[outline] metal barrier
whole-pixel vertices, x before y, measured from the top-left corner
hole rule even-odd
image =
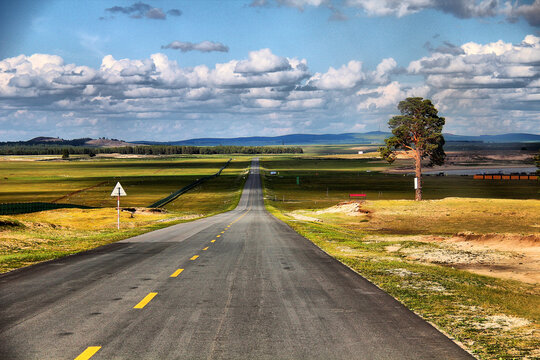
[[[152,204],[147,207],[153,208],[157,208],[162,207],[174,200],[183,194],[204,182],[208,180],[216,177],[220,175],[223,170],[229,165],[232,159],[229,159],[227,163],[215,174],[203,177],[192,183],[186,186],[164,198]]]

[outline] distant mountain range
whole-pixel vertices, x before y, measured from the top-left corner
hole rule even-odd
[[[373,131],[375,132],[359,133],[327,134],[320,135],[314,134],[294,134],[271,137],[249,137],[227,138],[201,138],[168,142],[137,141],[133,143],[151,145],[182,145],[205,146],[228,145],[253,146],[276,145],[319,145],[342,144],[382,144],[386,138],[392,134],[388,132]],[[496,143],[517,143],[540,142],[540,135],[521,133],[510,133],[512,134],[469,136],[449,134],[444,134],[446,142],[473,142]]]
[[[27,141],[7,142],[0,142],[0,146],[32,146],[39,145],[62,146],[75,146],[98,147],[113,147],[132,146],[136,144],[134,144],[123,141],[122,140],[101,138],[97,139],[87,138],[82,138],[70,140],[66,140],[61,138],[53,137],[37,137]]]
[[[250,146],[281,145],[300,145],[333,144],[378,144],[383,142],[384,138],[390,135],[390,133],[378,132],[369,132],[367,133],[319,134],[294,134],[271,137],[262,137],[258,136],[254,137],[222,138],[201,138],[177,141],[165,142],[137,141],[133,143],[151,145],[181,145],[204,146],[229,145]]]
[[[385,138],[392,134],[388,132],[373,131],[364,133],[322,134],[294,134],[271,137],[260,137],[214,138],[201,138],[185,140],[164,142],[156,141],[146,141],[126,142],[121,140],[101,138],[97,139],[85,138],[69,140],[52,137],[37,137],[27,141],[9,142],[1,142],[0,145],[24,146],[33,145],[79,146],[98,147],[117,147],[139,145],[175,145],[208,146],[227,145],[250,146],[287,145],[320,145],[343,144],[382,144]],[[540,135],[523,133],[509,133],[511,134],[470,136],[450,134],[444,134],[446,142],[509,143],[540,143]]]

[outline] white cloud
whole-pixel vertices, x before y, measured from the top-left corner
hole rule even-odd
[[[362,63],[358,61],[352,60],[347,64],[342,66],[338,69],[331,67],[325,74],[317,73],[309,80],[309,85],[313,86],[319,89],[326,90],[330,90],[349,89],[354,87],[367,77],[362,70]]]
[[[430,97],[443,115],[448,117],[449,131],[458,132],[466,128],[466,118],[472,131],[476,129],[476,119],[491,119],[494,128],[506,129],[517,125],[523,131],[537,126],[540,112],[540,38],[529,34],[522,42],[515,44],[500,41],[484,44],[470,42],[457,47],[460,51],[447,51],[441,48],[431,49],[431,55],[412,61],[405,70],[392,58],[383,59],[374,69],[364,69],[361,60],[355,59],[322,73],[310,73],[306,60],[276,55],[268,49],[252,51],[246,59],[236,59],[210,66],[182,67],[163,53],[156,53],[145,59],[116,59],[110,55],[104,56],[100,68],[65,64],[61,57],[47,54],[22,55],[0,61],[0,117],[15,129],[31,123],[35,132],[55,127],[65,135],[75,133],[78,126],[88,128],[94,125],[112,130],[120,121],[137,119],[138,123],[114,136],[121,137],[142,138],[141,131],[149,135],[150,124],[159,123],[153,130],[163,129],[158,137],[180,137],[167,131],[166,121],[183,121],[200,122],[197,129],[189,127],[189,136],[183,128],[182,137],[205,135],[204,127],[214,136],[233,124],[247,134],[258,133],[263,126],[297,131],[352,131],[371,127],[395,113],[397,103],[409,96]],[[277,123],[286,120],[291,123]]]
[[[341,7],[361,9],[366,15],[375,17],[388,16],[403,17],[426,10],[433,10],[450,14],[458,18],[486,18],[506,15],[507,21],[514,22],[523,17],[531,26],[540,26],[540,0],[536,0],[531,4],[521,4],[517,1],[505,0],[339,0],[253,0],[250,6],[259,7],[286,6],[303,11],[306,6],[325,7],[332,11],[331,20],[344,20],[348,18],[342,13]]]
[[[269,48],[249,52],[249,60],[237,61],[234,72],[239,73],[264,73],[282,71],[291,69],[291,66],[289,62],[286,58],[274,55]]]
[[[519,44],[512,44],[501,41],[485,44],[470,42],[461,46],[463,53],[458,55],[450,54],[435,53],[430,56],[411,62],[408,67],[408,71],[413,74],[422,74],[426,76],[426,82],[436,88],[479,88],[483,87],[502,88],[510,87],[517,88],[523,88],[540,76],[540,38],[529,35]]]

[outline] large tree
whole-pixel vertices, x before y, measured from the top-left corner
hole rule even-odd
[[[403,155],[415,159],[415,170],[417,181],[417,186],[415,194],[415,200],[422,200],[422,183],[421,179],[422,169],[422,159],[429,158],[431,165],[443,165],[446,155],[443,148],[445,142],[442,133],[442,129],[445,123],[445,118],[438,116],[438,111],[429,99],[424,99],[420,97],[410,97],[400,102],[398,106],[401,115],[395,116],[390,119],[388,123],[393,135],[385,140],[386,146],[379,149],[381,156],[386,160],[391,163],[396,159],[398,155]]]

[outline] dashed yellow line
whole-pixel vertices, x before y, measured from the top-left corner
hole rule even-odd
[[[169,276],[172,277],[176,277],[181,274],[184,269],[177,269],[174,273]]]
[[[134,309],[141,309],[145,307],[157,294],[157,292],[150,292],[146,297],[141,300],[138,304],[134,306]]]
[[[89,347],[80,354],[73,360],[87,360],[91,358],[95,353],[101,349],[101,346],[92,346],[90,347]]]
[[[73,360],[88,360],[100,350],[102,346],[90,346]],[[147,296],[142,299],[138,304],[134,306],[134,309],[142,309],[159,293],[155,292],[150,292]],[[228,225],[221,233],[222,234],[215,236],[218,238],[236,222],[243,218],[251,209],[248,209],[245,213],[235,220]],[[178,269],[169,276],[171,277],[176,277],[180,275],[185,269]],[[196,260],[200,255],[195,255],[190,258],[190,260]],[[215,243],[217,239],[213,239],[210,243]],[[208,250],[209,246],[202,249],[204,251]]]

